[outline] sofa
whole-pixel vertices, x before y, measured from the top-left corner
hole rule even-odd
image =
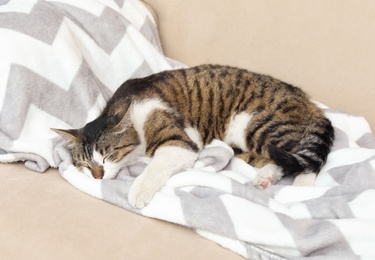
[[[227,64],[270,75],[282,80],[301,87],[315,100],[341,113],[347,113],[363,120],[357,125],[375,129],[375,115],[373,105],[375,74],[375,31],[374,18],[375,2],[368,0],[357,2],[347,0],[335,1],[312,0],[302,1],[249,1],[169,0],[145,0],[142,4],[149,12],[148,17],[157,25],[160,41],[156,43],[174,66],[192,66],[205,63]],[[253,259],[304,258],[313,257],[315,252],[308,252],[304,255],[288,254],[287,250],[280,252],[254,245],[253,251],[246,255],[214,240],[200,236],[191,228],[155,218],[140,215],[81,191],[64,178],[57,167],[45,167],[39,172],[30,170],[20,156],[13,160],[4,159],[7,151],[0,142],[0,160],[7,163],[0,164],[0,259],[242,259],[248,257]],[[15,1],[10,0],[0,6],[0,20],[6,15],[14,11],[9,6]],[[107,1],[110,8],[125,7],[129,1]],[[362,220],[369,222],[368,232],[374,232],[374,216],[370,214]],[[361,144],[369,149],[374,146],[371,133]],[[356,251],[362,245],[357,240],[352,243],[343,243]],[[356,120],[341,123],[351,129],[356,129]],[[0,23],[3,31],[10,27],[5,23],[11,21],[4,18]],[[325,259],[323,249],[315,257]],[[363,239],[363,245],[372,240],[370,236]],[[311,230],[312,237],[317,231]],[[373,193],[373,185],[368,192]],[[338,251],[346,251],[338,246]]]

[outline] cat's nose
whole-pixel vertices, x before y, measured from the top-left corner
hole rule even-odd
[[[91,172],[94,178],[97,179],[102,179],[104,175],[104,171],[103,167],[96,167],[98,168],[93,168]]]

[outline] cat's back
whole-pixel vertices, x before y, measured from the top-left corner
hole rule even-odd
[[[307,95],[299,88],[267,75],[253,72],[248,70],[230,66],[206,64],[189,68],[165,71],[152,75],[141,80],[143,86],[148,83],[150,92],[160,92],[160,89],[171,93],[175,96],[179,94],[193,94],[188,97],[199,101],[206,98],[212,101],[212,97],[216,95],[222,95],[223,97],[232,101],[239,98],[249,97],[253,100],[262,99],[274,102],[278,98],[292,97],[295,99],[303,99],[304,103],[308,101]]]
[[[290,100],[303,105],[309,102],[307,97],[302,90],[266,75],[251,72],[247,70],[234,67],[219,65],[212,65],[202,65],[190,68],[164,71],[143,78],[131,79],[122,84],[108,103],[104,112],[124,110],[129,108],[130,103],[135,102],[142,102],[145,100],[156,99],[174,108],[184,115],[195,117],[202,117],[202,113],[208,116],[218,116],[227,118],[234,114],[243,111],[252,112],[266,109],[270,109],[274,110],[278,109]]]
[[[274,94],[284,95],[290,92],[294,92],[300,96],[304,96],[303,92],[296,88],[291,91],[291,86],[270,76],[256,73],[240,68],[222,65],[205,64],[189,68],[162,71],[143,78],[139,78],[131,79],[122,84],[113,96],[113,99],[118,100],[126,98],[134,99],[151,98],[154,96],[162,99],[171,96],[175,98],[181,95],[198,101],[206,98],[210,98],[217,94],[221,94],[225,97],[237,97],[244,94],[251,95],[257,98],[262,98],[270,91]]]

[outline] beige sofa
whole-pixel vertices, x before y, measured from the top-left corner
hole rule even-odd
[[[365,116],[375,130],[374,100],[375,94],[375,33],[374,18],[375,2],[370,0],[355,2],[347,0],[333,1],[316,0],[296,1],[252,1],[168,0],[147,0],[148,5],[155,11],[159,25],[162,45],[166,55],[190,66],[203,63],[219,63],[240,66],[255,71],[268,74],[302,87],[315,99],[332,107]],[[140,216],[83,193],[65,181],[55,169],[49,169],[42,175],[26,169],[22,163],[0,165],[0,259],[242,259],[239,255],[197,235],[191,230],[165,222]]]

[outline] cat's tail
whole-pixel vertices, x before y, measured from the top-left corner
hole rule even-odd
[[[329,120],[324,117],[319,122],[317,127],[311,127],[304,135],[304,137],[300,140],[297,151],[290,153],[281,148],[271,144],[268,145],[268,152],[271,159],[279,166],[283,168],[283,173],[286,175],[297,175],[301,173],[318,173],[326,161],[332,145],[334,137],[334,130]]]

